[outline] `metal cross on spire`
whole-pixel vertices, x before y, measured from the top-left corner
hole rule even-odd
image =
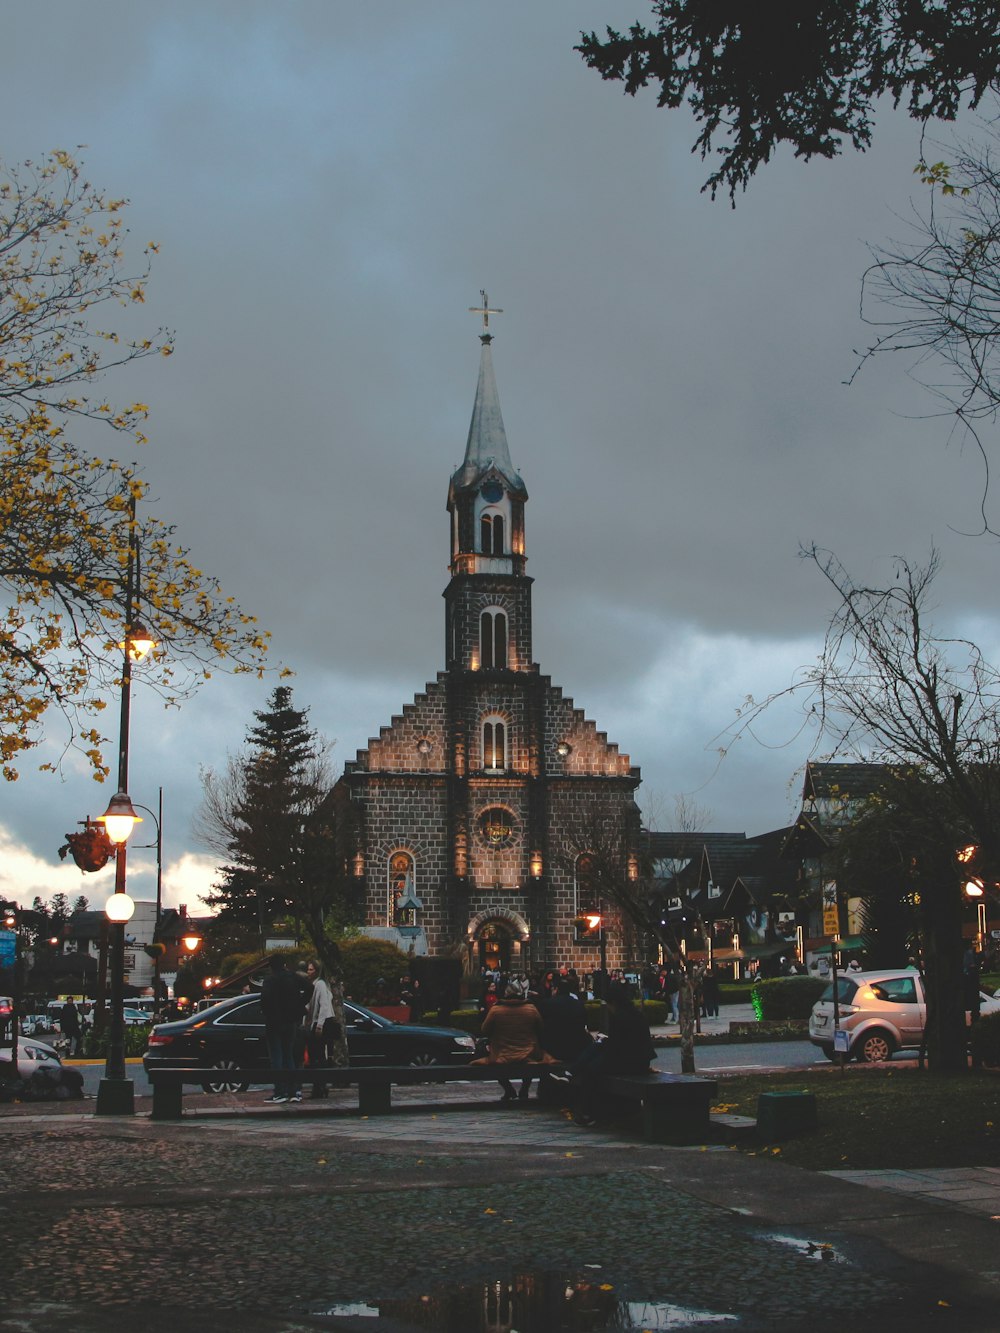
[[[482,341],[487,342],[491,341],[492,337],[489,331],[489,316],[492,314],[499,314],[504,312],[499,308],[489,308],[487,292],[481,288],[480,293],[482,303],[481,307],[470,307],[469,312],[483,315],[483,324],[484,332],[480,336]]]

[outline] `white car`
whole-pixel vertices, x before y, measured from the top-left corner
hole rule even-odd
[[[10,1047],[0,1048],[0,1099],[4,1094],[29,1099],[83,1097],[83,1076],[78,1069],[64,1067],[57,1052],[46,1043],[31,1039],[18,1041],[17,1082],[12,1077],[12,1053]]]
[[[920,1048],[926,1017],[926,998],[924,977],[914,969],[845,972],[838,976],[837,987],[840,1031],[848,1033],[850,1058],[872,1063],[890,1060],[895,1050]],[[834,1058],[834,991],[832,981],[813,1007],[809,1022],[809,1039],[830,1058]],[[981,1015],[1000,1010],[1000,1000],[981,991]]]

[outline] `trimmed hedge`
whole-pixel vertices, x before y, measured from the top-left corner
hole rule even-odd
[[[803,976],[791,976],[760,980],[754,984],[751,996],[752,1001],[758,1009],[762,1020],[808,1019],[813,1006],[829,984],[828,980]]]
[[[481,1016],[477,1010],[462,1009],[452,1011],[443,1026],[459,1029],[477,1037],[481,1032]],[[441,1022],[438,1012],[432,1010],[424,1013],[420,1021],[422,1024],[437,1025]]]
[[[754,983],[750,981],[734,983],[720,983],[720,1005],[724,1006],[728,1004],[750,1004]]]

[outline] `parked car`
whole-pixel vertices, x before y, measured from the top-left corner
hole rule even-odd
[[[840,1029],[849,1033],[850,1058],[872,1063],[888,1060],[896,1050],[920,1048],[926,1017],[926,996],[924,978],[912,968],[848,973],[838,975],[837,984]],[[834,1058],[834,987],[832,981],[813,1007],[809,1022],[809,1039],[829,1058]],[[1000,1010],[1000,1000],[981,991],[981,1014]]]
[[[47,1014],[33,1014],[22,1017],[19,1024],[22,1035],[33,1036],[43,1034],[53,1030]]]
[[[12,1053],[9,1047],[0,1050],[0,1095],[23,1096],[30,1100],[52,1098],[63,1099],[83,1097],[84,1078],[78,1069],[63,1066],[59,1055],[51,1045],[34,1040],[18,1042],[17,1057],[17,1081],[12,1074]]]
[[[204,1089],[211,1092],[245,1090],[250,1083],[226,1079],[224,1071],[237,1068],[270,1069],[259,994],[233,997],[180,1020],[154,1026],[142,1061],[147,1072],[162,1064],[222,1071],[222,1075],[205,1080]],[[416,1066],[469,1063],[476,1055],[477,1039],[459,1029],[397,1023],[352,1002],[345,1002],[344,1009],[350,1064],[355,1065],[387,1064]]]

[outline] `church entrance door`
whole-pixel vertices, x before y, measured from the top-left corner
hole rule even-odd
[[[480,929],[477,939],[480,968],[506,973],[510,972],[512,957],[512,933],[509,929],[497,922],[487,922]]]

